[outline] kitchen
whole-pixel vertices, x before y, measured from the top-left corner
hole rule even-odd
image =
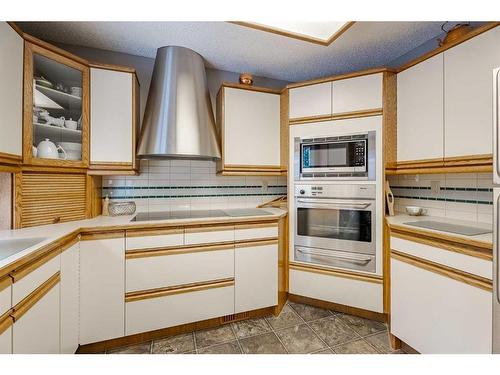
[[[500,53],[500,23],[495,21],[329,22],[329,34],[322,39],[276,25],[252,22],[125,22],[0,21],[0,111],[2,118],[0,145],[0,354],[404,354],[500,354],[500,304],[498,297],[497,203],[500,180],[497,159]],[[302,66],[291,58],[299,49],[319,63]],[[291,61],[258,52],[262,45],[280,49]],[[192,37],[190,33],[220,40],[215,46]]]

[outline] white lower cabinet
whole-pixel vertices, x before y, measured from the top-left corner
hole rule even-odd
[[[126,236],[126,250],[132,250],[149,249],[179,246],[184,244],[184,229],[168,229],[166,230],[157,230],[139,231],[139,235],[136,231],[127,231]]]
[[[236,244],[235,249],[235,313],[253,310],[266,307],[274,306],[278,304],[278,243],[277,240],[273,243],[263,244],[252,243],[246,244]]]
[[[278,225],[275,223],[268,224],[260,224],[240,225],[236,226],[234,235],[235,241],[247,240],[258,239],[263,239],[278,238]]]
[[[356,280],[349,278],[304,271],[294,269],[290,269],[289,280],[289,292],[296,295],[303,296],[362,309],[382,313],[383,311],[383,287],[382,283],[368,281]]]
[[[61,319],[60,325],[61,329],[61,353],[68,354],[75,353],[79,344],[79,250],[80,244],[76,243],[61,254],[61,280],[60,285],[61,301],[60,303]]]
[[[12,332],[13,328],[12,325],[12,321],[6,322],[5,320],[4,322],[0,322],[0,354],[12,354]],[[10,316],[8,319],[12,320],[11,319]],[[6,325],[3,328],[2,325]]]
[[[230,242],[234,241],[235,237],[234,230],[234,226],[211,226],[213,227],[190,228],[186,228],[185,233],[185,245],[204,244],[210,243],[225,242]]]
[[[192,292],[167,295],[158,297],[141,299],[126,303],[126,335],[130,335],[134,334],[208,319],[234,314],[234,286],[230,285],[228,286],[212,288]]]
[[[60,352],[60,284],[57,283],[45,294],[23,313],[14,313],[15,321],[12,332],[12,352],[15,354],[56,354]]]
[[[125,241],[124,235],[118,238],[110,238],[81,241],[80,246],[80,344],[86,344],[123,336],[124,332],[125,292]]]
[[[204,282],[234,277],[234,244],[228,245],[207,247],[207,251],[182,250],[178,253],[170,251],[162,252],[165,255],[157,255],[158,252],[145,252],[146,256],[128,258],[126,262],[126,291],[128,292],[175,286],[186,284]]]
[[[445,276],[421,268],[396,259],[391,259],[391,333],[421,353],[436,354],[442,353],[459,354],[492,353],[492,296],[491,292]]]

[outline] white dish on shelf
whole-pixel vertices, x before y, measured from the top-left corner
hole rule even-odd
[[[406,206],[406,212],[411,216],[420,216],[424,215],[426,211],[424,208],[417,206]]]
[[[81,143],[73,142],[60,142],[58,143],[66,152],[68,161],[69,160],[81,160],[82,154],[82,145]]]
[[[65,128],[72,130],[76,130],[78,126],[78,125],[77,121],[75,121],[70,118],[69,120],[65,120],[64,124]]]

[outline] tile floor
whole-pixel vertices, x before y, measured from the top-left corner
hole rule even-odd
[[[288,302],[278,317],[271,316],[237,322],[211,329],[198,331],[111,350],[106,354],[174,354],[178,353],[197,354],[304,354],[310,353],[319,354],[399,354],[403,351],[392,351],[389,344],[387,326],[383,323],[306,305]]]

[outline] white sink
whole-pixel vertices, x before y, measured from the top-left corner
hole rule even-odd
[[[45,240],[47,238],[21,238],[19,239],[12,239],[0,240],[0,260],[7,258],[17,253],[35,245]]]

